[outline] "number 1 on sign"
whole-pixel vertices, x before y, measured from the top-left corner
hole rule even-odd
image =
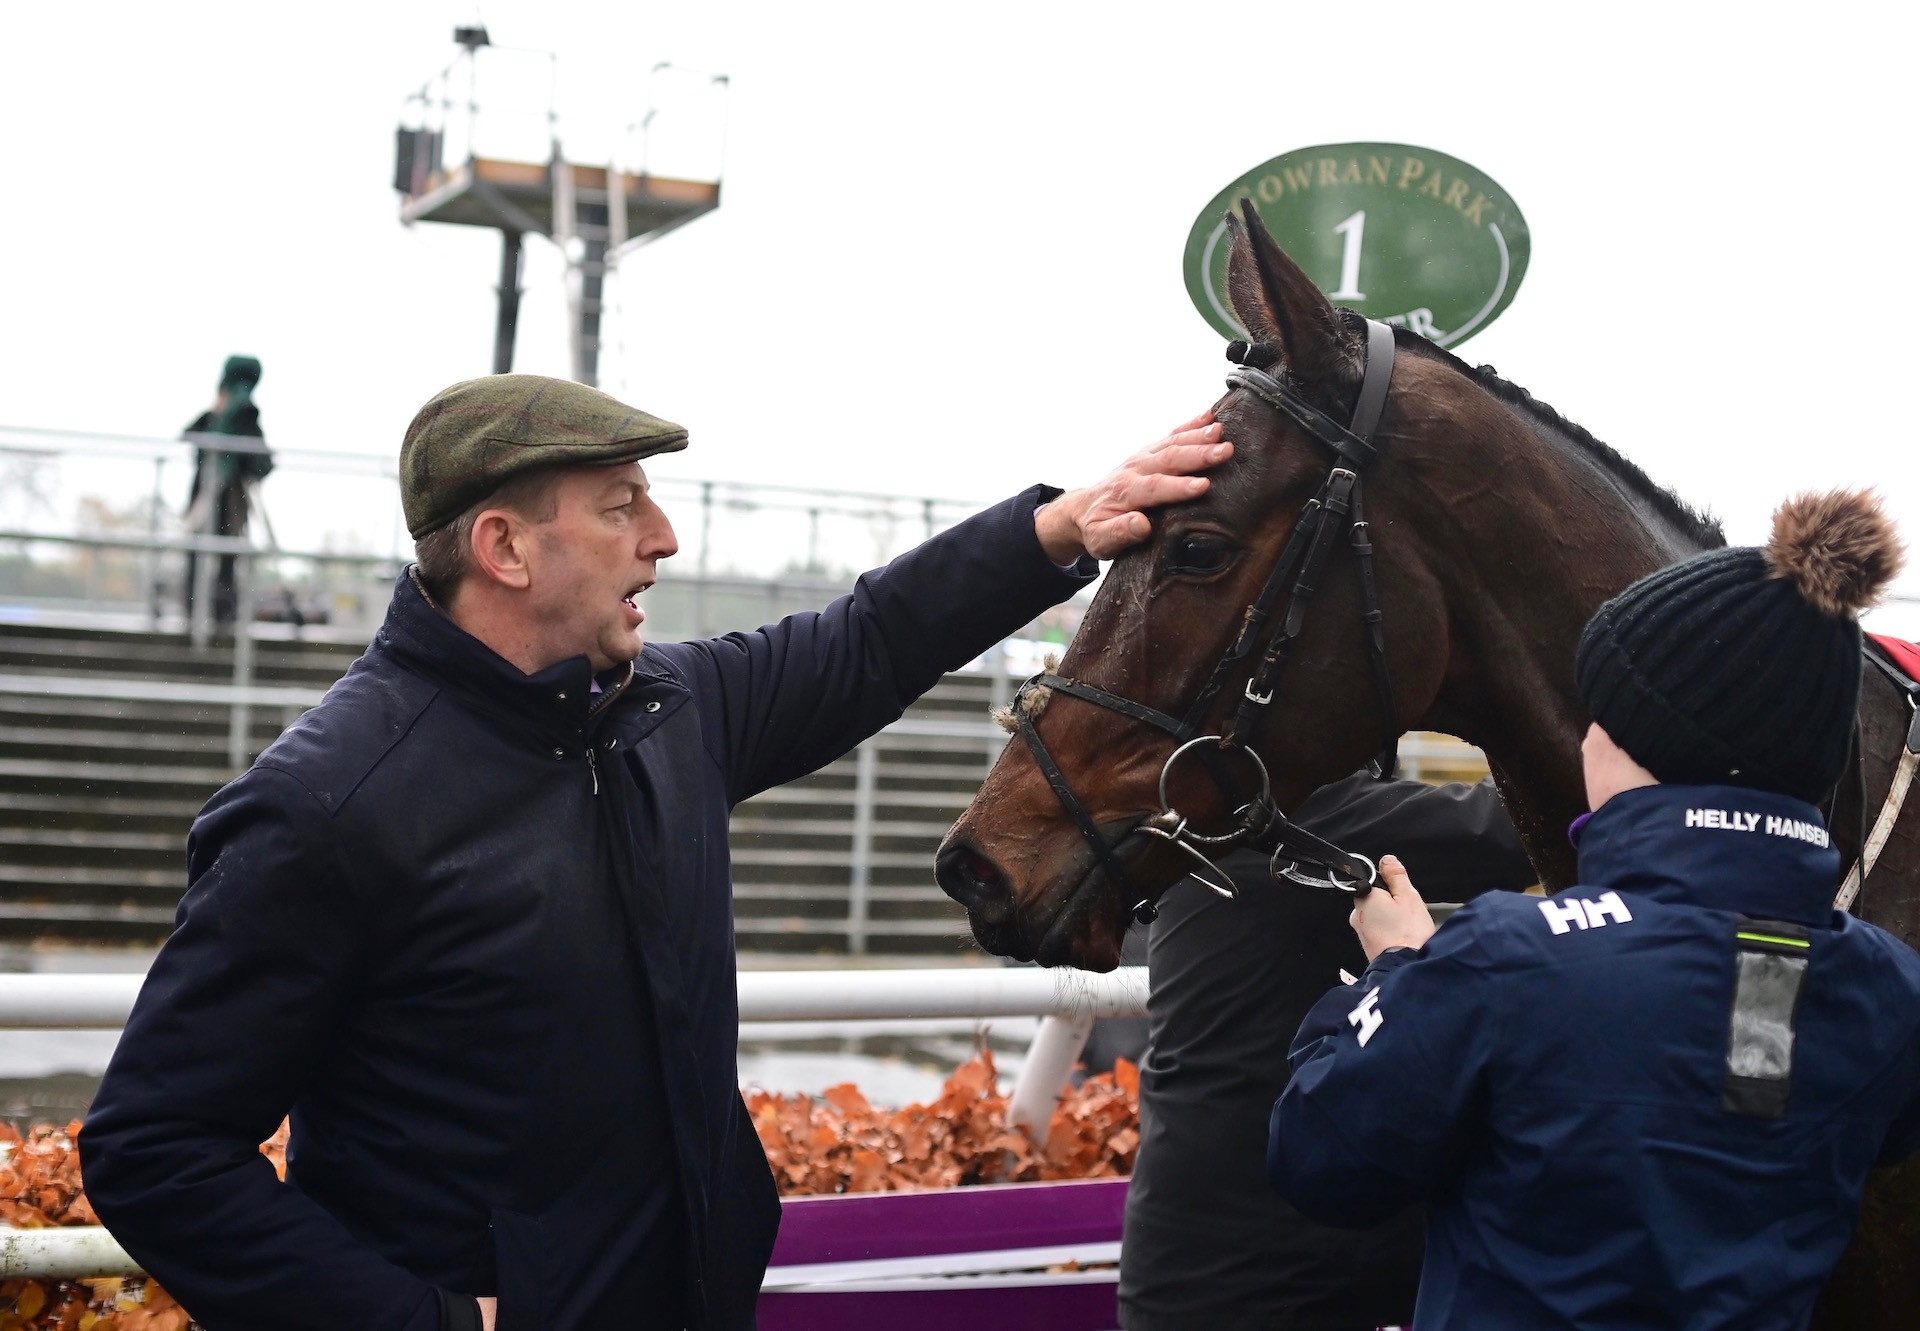
[[[1335,233],[1345,237],[1339,288],[1328,297],[1334,301],[1360,301],[1366,298],[1364,293],[1358,289],[1362,242],[1366,217],[1365,210],[1355,212],[1335,227]]]

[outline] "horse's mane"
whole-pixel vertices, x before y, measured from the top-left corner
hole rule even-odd
[[[1440,359],[1506,404],[1515,406],[1553,431],[1623,483],[1705,547],[1723,547],[1727,541],[1720,520],[1680,499],[1674,492],[1655,483],[1639,466],[1517,385],[1501,378],[1491,365],[1471,367],[1450,352],[1417,333],[1398,328],[1397,341]]]

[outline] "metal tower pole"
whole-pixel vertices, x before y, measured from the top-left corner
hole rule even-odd
[[[575,344],[574,379],[590,386],[597,386],[608,245],[604,232],[605,223],[596,220],[583,227],[581,260],[577,266],[578,295],[573,312],[577,325],[577,340]],[[604,205],[582,205],[581,212],[589,214],[604,210]]]
[[[502,229],[502,252],[493,359],[493,374],[511,373],[520,299],[522,266],[522,234],[517,231]]]

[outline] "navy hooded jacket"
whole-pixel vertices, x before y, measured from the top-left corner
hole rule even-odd
[[[118,1046],[80,1140],[88,1196],[110,1231],[209,1331],[433,1331],[478,1295],[498,1295],[500,1331],[749,1326],[779,1217],[774,1182],[736,1086],[737,1001],[727,814],[743,798],[821,767],[885,725],[938,680],[1085,583],[1093,563],[1065,572],[1048,561],[1034,532],[1034,508],[1059,492],[1038,487],[964,522],[869,575],[826,611],[710,641],[648,645],[634,667],[593,680],[584,656],[526,676],[462,631],[402,576],[385,625],[347,676],[204,809],[189,838],[190,887]],[[292,1112],[288,1187],[256,1148]]]
[[[1268,1148],[1271,1183],[1301,1210],[1331,1222],[1364,1223],[1417,1198],[1430,1202],[1427,1252],[1415,1320],[1418,1331],[1792,1330],[1806,1325],[1820,1290],[1850,1238],[1868,1172],[1920,1143],[1920,957],[1888,933],[1831,908],[1840,868],[1817,810],[1799,800],[1737,787],[1652,786],[1618,794],[1583,829],[1579,885],[1545,899],[1493,892],[1468,904],[1421,949],[1385,952],[1356,984],[1331,991],[1311,1012],[1294,1042],[1294,1080],[1274,1107]]]

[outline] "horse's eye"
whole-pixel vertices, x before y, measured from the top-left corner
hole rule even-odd
[[[1219,537],[1200,533],[1189,533],[1176,536],[1169,544],[1166,557],[1166,568],[1171,572],[1194,574],[1206,574],[1219,571],[1226,566],[1233,554],[1233,546]]]

